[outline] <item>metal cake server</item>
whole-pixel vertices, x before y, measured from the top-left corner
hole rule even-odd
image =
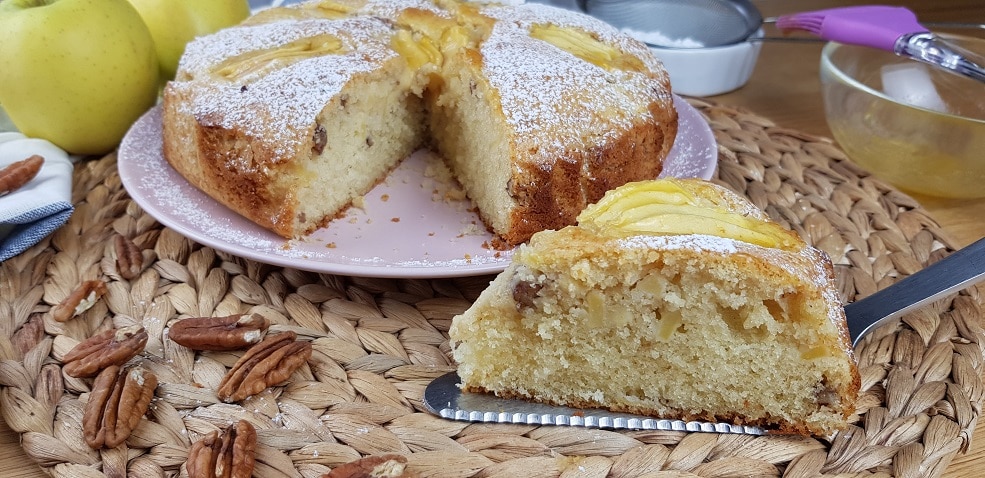
[[[524,400],[503,399],[490,394],[466,393],[459,388],[460,379],[455,371],[433,380],[425,389],[423,403],[430,412],[447,419],[475,422],[570,426],[596,428],[728,433],[762,435],[770,432],[760,427],[708,422],[672,420],[593,409],[581,409],[548,405]],[[985,238],[980,240],[870,296],[844,306],[852,345],[857,345],[861,338],[876,328],[907,313],[985,279]]]

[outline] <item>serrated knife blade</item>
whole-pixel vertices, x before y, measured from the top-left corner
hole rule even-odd
[[[594,428],[703,432],[762,435],[770,432],[764,428],[724,423],[672,420],[614,412],[600,409],[581,409],[549,405],[524,400],[506,399],[489,394],[463,392],[459,387],[460,379],[456,372],[450,372],[432,381],[425,389],[423,403],[430,412],[447,419],[474,422],[568,426]],[[868,297],[846,305],[845,310],[850,335],[853,345],[857,345],[861,338],[879,326],[920,307],[985,279],[985,238],[976,242]]]
[[[450,372],[432,381],[425,390],[423,401],[427,409],[432,413],[447,419],[474,422],[567,426],[593,428],[727,433],[761,435],[767,432],[761,428],[724,423],[672,420],[614,412],[601,409],[580,409],[550,405],[522,400],[502,398],[489,394],[463,392],[459,387],[460,379],[456,372]]]

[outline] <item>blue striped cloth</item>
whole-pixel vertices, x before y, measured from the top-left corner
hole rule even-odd
[[[37,153],[46,159],[42,168],[35,178],[19,189],[0,197],[0,263],[23,252],[41,241],[68,221],[74,209],[71,201],[73,164],[65,152],[48,141],[29,138],[14,132],[2,132],[0,136],[0,169]]]

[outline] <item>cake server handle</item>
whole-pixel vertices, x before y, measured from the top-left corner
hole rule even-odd
[[[868,333],[887,322],[943,297],[985,280],[985,237],[970,245],[955,252],[935,263],[863,299],[847,304],[844,308],[851,340],[854,346]]]

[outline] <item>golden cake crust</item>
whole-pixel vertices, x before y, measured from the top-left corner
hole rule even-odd
[[[529,163],[517,166],[521,172],[515,176],[513,195],[522,199],[511,214],[513,228],[503,237],[509,244],[518,244],[527,240],[534,234],[543,230],[555,230],[573,224],[577,216],[586,206],[599,200],[606,191],[628,182],[657,177],[662,169],[662,162],[645,161],[640,158],[658,158],[666,156],[668,147],[672,142],[665,139],[676,134],[676,120],[672,121],[663,120],[660,124],[673,125],[660,129],[653,129],[650,124],[641,124],[631,128],[618,138],[604,145],[588,151],[573,152],[546,168]],[[665,118],[672,115],[661,109],[653,113]]]

